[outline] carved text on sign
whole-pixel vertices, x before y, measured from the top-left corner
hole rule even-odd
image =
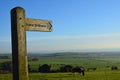
[[[34,19],[26,18],[26,30],[29,31],[40,31],[51,32],[52,30],[52,28],[51,21],[47,20]]]
[[[46,25],[38,24],[26,24],[26,26],[37,27],[48,27]]]

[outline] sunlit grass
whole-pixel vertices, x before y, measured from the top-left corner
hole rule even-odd
[[[29,80],[120,80],[120,71],[119,70],[115,71],[109,70],[101,71],[97,70],[99,71],[91,71],[85,72],[85,76],[84,77],[77,73],[74,75],[71,73],[29,73]],[[0,80],[12,80],[12,74],[0,74]]]

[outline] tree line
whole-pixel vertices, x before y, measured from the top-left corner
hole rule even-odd
[[[59,72],[71,72],[74,68],[78,68],[86,70],[84,69],[86,68],[79,66],[74,66],[74,67],[71,65],[65,65],[65,64],[61,66],[60,65],[58,69],[54,69],[54,66],[52,65],[46,64],[42,64],[41,66],[40,64],[37,70],[32,70],[30,65],[28,65],[28,71],[31,72],[35,72],[46,73]],[[4,62],[0,64],[0,72],[5,72],[3,71],[12,72],[12,62],[10,61],[6,61],[8,62]],[[111,66],[111,70],[118,70],[118,67],[116,66]],[[93,70],[93,71],[97,69],[98,68],[87,68],[86,71]]]

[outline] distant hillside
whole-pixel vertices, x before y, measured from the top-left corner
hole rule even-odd
[[[120,56],[120,52],[61,52],[57,53],[45,54],[34,54],[36,53],[32,54],[29,54],[29,56],[36,56],[37,58],[37,56],[41,57],[39,56],[44,57],[116,57]]]
[[[29,53],[28,56],[31,57],[120,57],[120,52],[59,52],[57,53],[53,53],[45,54],[41,53],[43,54],[39,53]],[[7,56],[12,57],[12,54],[0,54],[0,56]]]

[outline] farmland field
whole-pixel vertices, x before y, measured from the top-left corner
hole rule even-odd
[[[78,66],[82,66],[87,69],[88,68],[92,68],[96,67],[98,71],[99,70],[104,70],[109,69],[110,71],[111,66],[115,66],[120,67],[120,56],[118,55],[115,56],[114,52],[112,55],[109,55],[105,56],[107,55],[102,55],[102,56],[99,54],[88,54],[90,55],[86,54],[76,54],[72,53],[68,54],[64,53],[65,54],[57,54],[46,56],[39,57],[37,56],[38,57],[38,61],[29,61],[30,67],[35,70],[36,69],[38,69],[39,65],[46,64],[53,65],[55,69],[56,69],[62,65],[64,64],[67,65]]]
[[[61,53],[63,54],[58,54],[44,55],[40,56],[42,55],[37,56],[39,55],[33,55],[29,56],[29,63],[31,70],[39,71],[38,70],[39,66],[43,64],[45,64],[52,65],[54,70],[56,70],[60,68],[60,66],[65,65],[72,65],[73,67],[76,66],[83,66],[85,69],[85,75],[84,77],[77,73],[74,75],[70,72],[65,72],[61,73],[63,72],[51,73],[41,73],[37,72],[31,73],[30,71],[29,76],[29,80],[120,80],[120,56],[117,54],[109,54],[103,55],[103,54],[101,55],[97,53],[91,54],[84,54],[86,53],[82,54],[70,53],[71,54]],[[0,80],[12,80],[12,74],[8,73],[10,74],[0,74]],[[11,61],[11,59],[0,59],[0,63],[2,63],[6,61]],[[113,66],[117,66],[118,69],[116,70],[111,70],[112,65]],[[96,70],[93,70],[87,71],[87,68],[96,68]],[[37,60],[30,60],[34,58],[37,58]]]
[[[92,71],[86,72],[86,75],[84,77],[78,74],[78,73],[75,75],[74,75],[71,73],[43,73],[45,74],[41,73],[29,73],[29,80],[120,80],[120,71],[112,71],[109,70],[105,71]],[[0,80],[12,80],[12,75],[10,74],[0,74]]]

